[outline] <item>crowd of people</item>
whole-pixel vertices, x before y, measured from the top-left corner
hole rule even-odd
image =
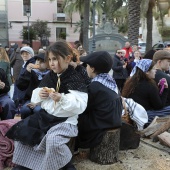
[[[91,148],[99,145],[103,137],[107,130],[121,127],[123,110],[122,98],[130,99],[140,105],[142,112],[145,111],[147,116],[143,124],[142,128],[146,127],[151,123],[155,116],[165,116],[170,115],[170,77],[168,73],[170,66],[170,53],[167,49],[156,51],[150,51],[142,58],[140,52],[136,46],[131,47],[129,42],[125,42],[125,47],[121,49],[117,49],[113,58],[107,51],[99,51],[87,54],[80,43],[75,43],[75,48],[62,39],[50,45],[45,51],[40,50],[38,54],[35,55],[33,50],[30,46],[29,42],[24,41],[21,49],[14,43],[11,52],[7,49],[0,47],[0,89],[1,121],[8,119],[13,119],[18,110],[21,115],[21,120],[12,126],[5,135],[15,141],[15,147],[13,155],[13,163],[17,165],[12,170],[27,170],[31,169],[36,170],[40,169],[45,170],[49,169],[52,170],[60,169],[65,170],[76,170],[71,161],[72,154],[67,145],[71,138],[76,137],[75,152],[79,148]],[[8,94],[11,83],[11,77],[14,82],[14,93],[12,99]],[[113,75],[109,74],[109,70],[113,70]],[[137,116],[139,120],[141,116]],[[11,73],[11,66],[13,72]]]

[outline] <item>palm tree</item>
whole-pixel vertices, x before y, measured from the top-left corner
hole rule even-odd
[[[90,0],[85,0],[84,3],[84,12],[83,27],[83,48],[86,49],[84,50],[88,52],[89,50],[89,42],[88,37],[89,23],[89,19],[90,5]]]
[[[129,7],[128,12],[129,10],[128,19],[128,38],[129,42],[133,45],[138,45],[139,30],[140,22],[140,8],[141,0],[129,0],[128,3],[128,9]]]
[[[151,48],[152,50],[152,36],[153,22],[153,8],[155,5],[155,0],[149,0],[148,5],[147,14],[146,12],[147,24],[147,38],[146,40],[147,44],[146,48],[146,52],[150,50]]]
[[[84,6],[85,0],[65,0],[63,5],[65,13],[66,13],[71,17],[73,12],[79,12],[80,16],[81,23],[83,23],[84,15]],[[83,24],[81,24],[80,33],[79,40],[82,45],[83,43]]]

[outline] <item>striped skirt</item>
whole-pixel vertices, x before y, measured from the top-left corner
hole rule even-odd
[[[69,142],[70,138],[77,136],[78,133],[77,126],[65,123],[60,123],[50,129],[44,137],[39,145],[32,147],[25,145],[15,141],[15,148],[13,158],[13,163],[29,168],[33,170],[58,170],[63,167],[71,160],[72,156],[71,152],[67,145],[65,145]]]

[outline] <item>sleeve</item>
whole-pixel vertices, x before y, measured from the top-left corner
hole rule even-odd
[[[7,76],[9,83],[10,86],[12,84],[11,73],[10,68],[10,64],[8,64],[7,69]]]
[[[10,64],[12,68],[14,64],[15,64],[16,58],[16,52],[14,51],[11,55],[10,60]]]
[[[5,87],[2,89],[0,89],[0,94],[8,93],[10,89],[9,81],[8,80],[5,72],[3,72],[5,71],[1,69],[0,72],[1,70],[1,74],[2,76],[1,81],[5,83]]]
[[[38,88],[34,89],[32,93],[31,102],[36,104],[41,102],[44,101],[40,98],[39,93],[42,88]]]
[[[58,117],[70,117],[75,115],[79,115],[80,114],[86,109],[87,105],[88,96],[87,93],[82,92],[73,90],[69,90],[69,93],[67,94],[63,94],[62,92],[62,96],[60,100],[60,101],[55,103],[53,100],[49,98],[43,101],[41,107],[47,111],[48,113]]]
[[[154,110],[158,110],[164,107],[165,106],[168,94],[168,90],[169,89],[165,88],[161,96],[160,97],[159,92],[157,88],[155,87],[157,86],[150,86],[148,90],[149,90],[149,100],[151,105]]]
[[[19,89],[22,91],[26,90],[28,88],[29,84],[29,83],[31,80],[32,74],[26,70],[23,75],[22,73],[17,80],[16,83],[16,85],[18,88]]]
[[[113,64],[112,69],[115,71],[122,71],[123,69],[123,65],[119,66],[118,67],[118,63],[117,59],[114,58],[113,60]]]

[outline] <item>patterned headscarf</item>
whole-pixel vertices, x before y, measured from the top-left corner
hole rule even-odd
[[[143,60],[139,60],[136,64],[131,73],[130,76],[132,76],[136,73],[136,69],[137,67],[141,69],[143,72],[147,72],[148,71],[150,66],[151,66],[152,60],[148,59],[141,59]]]

